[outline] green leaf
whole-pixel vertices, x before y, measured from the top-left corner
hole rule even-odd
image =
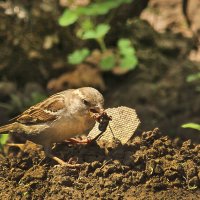
[[[6,144],[7,140],[8,140],[9,136],[8,134],[2,134],[0,137],[0,145],[1,147]]]
[[[73,10],[70,10],[66,9],[63,14],[59,17],[58,21],[60,26],[68,26],[74,23],[78,20],[79,14]]]
[[[107,34],[110,29],[110,26],[107,24],[99,24],[96,28],[96,32],[97,36],[95,37],[99,38],[102,38]]]
[[[115,57],[111,55],[109,56],[108,56],[104,58],[101,59],[100,64],[101,69],[107,71],[111,70],[115,65],[115,61],[116,63],[115,58]]]
[[[118,7],[122,4],[126,3],[130,3],[133,1],[131,0],[114,0],[116,1],[110,0],[108,0],[105,2],[92,3],[86,7],[78,7],[72,10],[68,9],[65,9],[65,10],[58,20],[60,26],[68,26],[74,23],[78,20],[81,15],[90,16],[104,15],[108,13],[110,10]]]
[[[188,124],[184,124],[180,127],[185,128],[189,128],[193,129],[198,130],[200,131],[200,124],[194,123],[186,123]]]
[[[119,43],[117,43],[120,55],[120,67],[126,69],[135,69],[136,65],[137,67],[138,61],[138,60],[135,54],[136,53],[134,47],[133,47],[131,42],[130,40],[125,38],[121,38],[118,42]]]
[[[129,70],[134,69],[135,69],[138,63],[138,60],[136,56],[129,56],[131,57],[125,56],[127,57],[122,57],[120,61],[120,67],[126,69],[131,69]]]
[[[82,39],[83,39],[83,34],[84,34],[88,31],[90,31],[94,29],[94,25],[92,21],[90,20],[92,19],[88,19],[88,18],[84,20],[80,23],[80,27],[76,32],[76,36]]]
[[[104,15],[108,13],[109,9],[109,8],[104,6],[103,4],[99,3],[93,3],[95,4],[91,4],[88,8],[87,6],[87,9],[85,13],[85,15],[91,16]]]
[[[95,29],[86,31],[87,32],[83,33],[82,39],[96,39],[103,38],[108,32],[110,28],[111,27],[107,24],[100,24],[96,26]]]
[[[81,24],[81,29],[84,31],[86,31],[94,29],[94,25],[90,19],[88,19],[84,20]]]
[[[84,40],[89,39],[96,39],[96,32],[93,30],[87,30],[89,31],[84,32],[82,36],[83,41]]]
[[[83,61],[84,61],[86,57],[90,54],[90,50],[86,49],[88,48],[82,48],[84,49],[77,50],[72,53],[73,54],[68,55],[68,62],[71,64],[75,64],[73,65],[78,64],[79,64]]]
[[[105,15],[106,14],[112,9],[119,7],[121,4],[126,3],[131,3],[132,0],[114,0],[116,1],[110,0],[105,1],[107,2],[103,2],[93,3],[81,10],[81,14],[85,15],[90,16]]]
[[[118,47],[120,50],[124,50],[126,48],[131,46],[131,41],[129,39],[121,38],[118,42]]]
[[[122,52],[122,50],[120,51],[121,55],[128,56],[134,56],[135,54],[135,49],[132,47],[126,47],[128,48],[124,48]]]
[[[130,40],[128,39],[123,39],[125,38],[121,39],[117,42],[119,43],[117,44],[121,55],[125,55],[126,56],[130,55],[131,56],[135,54],[135,50],[132,45]]]
[[[200,72],[198,73],[189,75],[186,80],[188,82],[192,82],[198,80],[200,80]]]

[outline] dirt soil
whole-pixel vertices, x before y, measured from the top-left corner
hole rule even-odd
[[[67,161],[72,158],[82,165],[78,168],[71,168],[64,166],[59,166],[53,161],[44,157],[44,154],[39,147],[32,143],[26,143],[23,152],[14,147],[5,150],[5,155],[0,154],[0,189],[1,199],[84,199],[180,199],[200,199],[200,145],[195,145],[188,141],[172,140],[161,134],[157,128],[152,131],[144,132],[139,136],[134,137],[128,144],[122,145],[118,142],[107,143],[103,142],[95,143],[87,145],[78,145],[74,146],[65,144],[60,144],[55,147],[54,153],[61,158]]]
[[[190,33],[188,34],[188,28],[184,26],[184,17],[181,10],[181,0],[171,0],[167,2],[156,0],[151,0],[148,7],[143,11],[141,17],[147,21],[133,18],[124,28],[119,27],[117,31],[111,32],[106,39],[107,47],[112,47],[116,45],[117,38],[130,37],[136,50],[139,63],[136,69],[123,76],[115,76],[111,73],[101,73],[105,82],[102,87],[98,88],[96,82],[99,78],[94,68],[92,74],[82,66],[77,74],[78,68],[73,72],[74,76],[68,71],[75,68],[66,64],[66,57],[67,53],[72,51],[71,47],[75,47],[74,42],[66,40],[67,36],[72,34],[67,33],[68,29],[64,29],[58,27],[57,20],[61,12],[58,5],[53,1],[35,1],[17,4],[20,11],[27,10],[26,14],[27,19],[31,19],[30,23],[25,23],[23,19],[16,17],[16,13],[7,16],[5,12],[14,6],[11,1],[1,4],[3,11],[0,21],[4,25],[1,33],[7,32],[0,36],[1,40],[5,42],[0,47],[1,56],[0,73],[0,124],[4,124],[11,118],[17,115],[33,104],[39,98],[33,99],[30,98],[35,92],[49,96],[46,88],[51,79],[62,77],[66,81],[70,78],[72,83],[64,85],[62,91],[69,88],[86,86],[81,80],[87,77],[92,77],[92,82],[88,85],[101,89],[105,86],[106,90],[102,91],[105,98],[106,107],[127,106],[136,109],[142,124],[142,130],[150,130],[157,127],[168,134],[188,138],[193,137],[194,141],[200,141],[200,135],[193,131],[185,130],[181,128],[182,124],[190,122],[200,123],[199,115],[200,111],[200,79],[192,82],[186,82],[189,75],[198,73],[200,68],[200,60],[191,59],[191,54],[199,57],[200,53],[198,53],[199,46]],[[199,21],[195,19],[200,8],[190,0],[189,14],[192,12],[190,6],[195,7],[194,15],[190,15],[195,33],[199,35],[198,29]],[[47,49],[44,48],[44,41],[50,36],[55,36],[60,40]],[[173,18],[177,23],[171,24]],[[187,31],[182,31],[183,27],[187,28]],[[53,94],[58,91],[52,91]],[[27,98],[30,102],[27,104]],[[48,26],[46,26],[48,20]]]

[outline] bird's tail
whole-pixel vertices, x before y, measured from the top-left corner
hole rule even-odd
[[[6,134],[14,132],[15,123],[10,123],[12,124],[5,125],[0,127],[0,134]]]

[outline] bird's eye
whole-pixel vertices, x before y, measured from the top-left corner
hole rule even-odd
[[[83,103],[87,106],[91,104],[87,101],[88,100],[83,99]]]

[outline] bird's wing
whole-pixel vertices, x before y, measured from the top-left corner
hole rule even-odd
[[[25,111],[21,114],[11,120],[12,121],[16,121],[25,124],[32,124],[48,122],[55,120],[58,118],[60,112],[62,112],[65,107],[65,100],[63,95],[61,94],[63,93],[59,93],[55,95],[54,95],[39,103],[31,107]]]

